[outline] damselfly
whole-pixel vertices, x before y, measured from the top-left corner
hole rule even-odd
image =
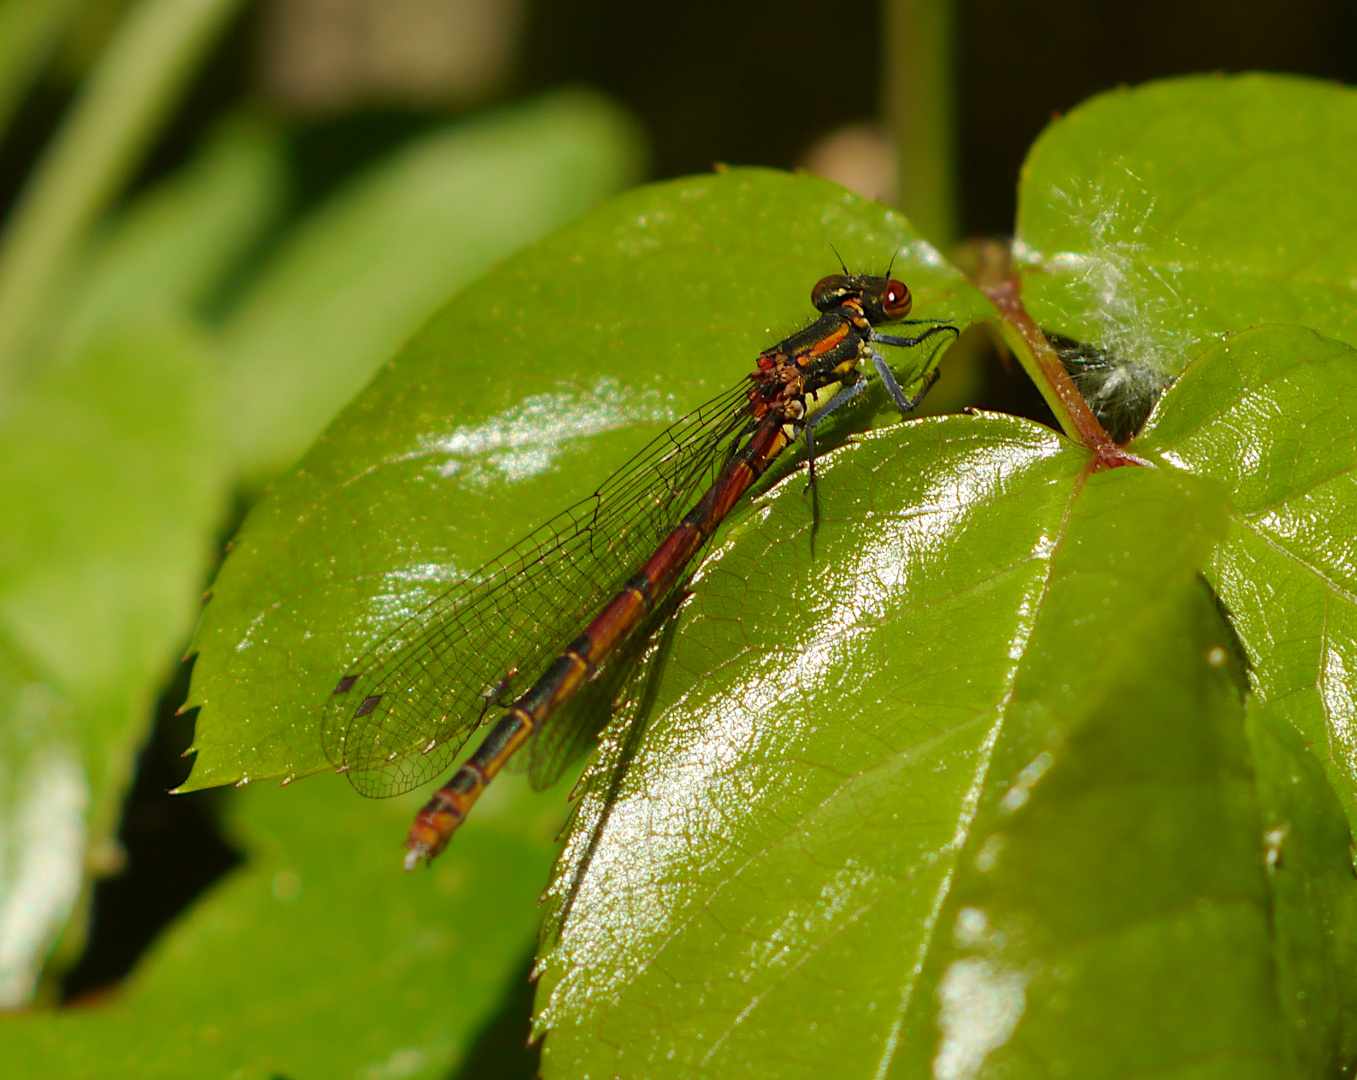
[[[754,373],[670,426],[585,500],[544,523],[509,550],[417,611],[360,657],[339,680],[326,705],[321,734],[326,754],[364,795],[379,797],[408,791],[446,770],[473,731],[502,709],[481,744],[418,813],[406,839],[408,869],[440,853],[494,775],[521,749],[535,787],[555,780],[598,728],[589,721],[601,705],[584,687],[613,687],[656,608],[684,577],[691,562],[724,518],[786,448],[804,432],[813,484],[815,430],[828,416],[863,392],[873,370],[903,414],[915,408],[938,374],[930,363],[918,394],[907,398],[876,345],[914,347],[940,333],[959,333],[949,322],[906,319],[913,303],[907,287],[888,276],[846,274],[824,277],[811,291],[819,319],[759,355]],[[883,334],[876,327],[889,323],[929,327],[911,337]]]

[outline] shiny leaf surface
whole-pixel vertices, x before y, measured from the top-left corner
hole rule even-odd
[[[1140,604],[1106,637],[1093,633],[1099,649],[1082,693],[1033,665],[1020,675],[992,768],[995,783],[982,797],[905,1015],[901,1044],[888,1075],[937,1077],[1142,1076],[1202,1069],[1201,1076],[1321,1076],[1352,1059],[1351,987],[1327,929],[1353,905],[1348,829],[1322,773],[1284,725],[1250,733],[1245,723],[1242,671],[1220,613],[1202,584],[1153,576],[1139,579]],[[1135,575],[1134,560],[1117,551],[1106,562],[1113,573]],[[1091,622],[1066,624],[1066,651]],[[1256,741],[1290,734],[1291,743],[1259,747]],[[1336,888],[1311,899],[1315,878]],[[1320,1067],[1311,1072],[1290,1071],[1297,1059]],[[1339,980],[1347,982],[1347,1003],[1333,990]],[[1031,649],[1045,645],[1039,627]]]
[[[1357,799],[1357,437],[1357,350],[1299,327],[1266,327],[1240,334],[1210,348],[1188,366],[1131,449],[1148,458],[1219,481],[1227,486],[1233,508],[1229,538],[1213,556],[1209,575],[1249,656],[1254,690],[1292,724],[1325,767],[1353,821]]]
[[[1220,490],[1155,470],[1126,469],[1086,476],[1084,454],[1021,422],[985,417],[909,424],[842,449],[822,473],[822,523],[811,560],[809,508],[792,498],[771,499],[701,572],[642,726],[611,731],[581,802],[553,894],[539,1000],[548,1075],[754,1075],[1049,1076],[1052,1069],[1115,1077],[1209,1059],[1269,1076],[1292,1054],[1342,1061],[1337,967],[1273,937],[1274,881],[1267,876],[1263,810],[1244,722],[1243,682],[1228,633],[1195,574],[1226,526]],[[1300,894],[1315,873],[1337,890],[1280,920],[1302,938],[1352,903],[1345,824],[1316,770],[1302,763],[1304,813],[1287,813],[1288,829],[1315,861],[1289,867]],[[1278,1006],[1273,961],[1281,953],[1306,993],[1330,992],[1303,1033]]]

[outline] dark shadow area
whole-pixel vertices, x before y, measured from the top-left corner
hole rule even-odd
[[[1055,115],[1067,111],[1095,93],[1159,78],[1201,72],[1279,71],[1349,81],[1357,80],[1357,7],[1346,0],[1297,0],[1289,4],[1227,2],[1223,0],[1112,0],[1095,4],[1082,0],[1046,0],[1017,4],[1002,0],[966,0],[957,11],[958,133],[963,231],[969,234],[1010,234],[1013,229],[1019,168],[1031,143]]]
[[[504,990],[499,1006],[473,1042],[466,1056],[447,1080],[533,1080],[538,1074],[541,1055],[540,1043],[529,1044],[535,985],[530,979],[534,956],[531,950],[521,964],[517,965]]]
[[[567,83],[592,85],[616,97],[642,121],[653,150],[653,175],[659,178],[709,170],[715,161],[791,167],[817,138],[843,125],[880,115],[881,3],[870,0],[827,8],[810,0],[701,0],[679,5],[640,5],[624,0],[537,0],[528,7],[517,64],[517,85],[501,101]],[[1357,82],[1357,7],[1343,0],[1299,0],[1289,5],[1223,2],[1039,0],[1021,6],[996,0],[968,0],[956,7],[957,133],[962,223],[966,234],[1006,234],[1012,231],[1018,169],[1032,141],[1052,118],[1099,91],[1189,72],[1268,70]],[[256,106],[262,3],[245,3],[200,70],[138,175],[134,190],[178,167],[230,108]],[[427,128],[446,122],[461,110],[373,109],[345,113],[293,128],[298,205],[309,206],[352,173]],[[28,94],[0,148],[0,207],[9,205],[73,94],[69,82],[47,76]]]
[[[296,210],[302,212],[320,203],[342,183],[426,131],[454,123],[455,116],[447,112],[422,112],[390,108],[373,108],[316,120],[296,128],[293,137],[293,161],[297,171],[295,196]]]
[[[126,802],[118,838],[127,856],[123,872],[98,882],[94,888],[89,936],[83,957],[63,978],[62,997],[65,1003],[110,987],[126,977],[155,937],[202,893],[243,858],[221,836],[215,811],[224,793],[218,790],[171,797],[168,791],[187,777],[190,761],[181,756],[192,739],[192,719],[174,715],[185,699],[191,663],[181,663],[175,681],[160,701],[154,734],[140,756],[134,785]]]
[[[980,370],[980,395],[968,406],[979,410],[1003,412],[1035,421],[1055,430],[1061,430],[1052,411],[1026,372],[1016,359],[998,349],[988,337],[985,347],[980,350],[978,362]]]
[[[136,175],[130,194],[174,172],[190,160],[208,131],[233,111],[250,106],[259,3],[247,3],[235,14],[182,94],[171,116]]]
[[[528,93],[565,82],[585,83],[609,92],[635,112],[652,140],[654,176],[660,178],[709,170],[713,162],[791,167],[814,140],[841,125],[874,118],[880,114],[881,6],[876,0],[827,6],[803,0],[745,0],[731,4],[707,0],[677,5],[648,5],[619,0],[538,0],[529,11],[520,67],[520,90]],[[957,136],[963,233],[987,235],[1012,233],[1018,170],[1030,144],[1053,117],[1098,92],[1153,79],[1194,72],[1268,70],[1357,82],[1357,7],[1343,0],[1301,0],[1287,5],[1199,0],[1180,4],[1164,0],[1038,0],[1020,5],[998,0],[967,0],[956,7]]]
[[[679,4],[650,4],[624,0],[541,0],[530,9],[520,69],[523,90],[534,91],[563,83],[586,83],[614,95],[636,113],[651,139],[653,172],[657,179],[710,170],[714,162],[791,167],[814,140],[842,125],[872,119],[878,112],[881,7],[875,1],[828,6],[809,0],[692,0]]]
[[[881,3],[870,0],[827,8],[807,0],[702,0],[680,5],[640,5],[621,0],[538,0],[528,6],[517,64],[518,82],[502,101],[568,83],[590,84],[616,97],[640,119],[652,148],[652,175],[659,178],[709,170],[714,162],[791,167],[815,140],[841,126],[880,115]],[[1016,5],[993,0],[968,0],[956,8],[957,137],[962,225],[965,234],[1009,234],[1013,228],[1018,170],[1031,143],[1053,117],[1100,91],[1190,72],[1268,70],[1357,82],[1357,7],[1343,0],[1302,0],[1286,5],[1197,0],[1191,3],[1055,0]],[[313,205],[345,179],[423,131],[448,122],[461,110],[373,107],[291,126],[295,181],[293,215]],[[245,4],[191,85],[132,186],[137,189],[179,167],[229,109],[260,105],[257,81],[262,2]],[[73,94],[70,83],[46,76],[27,96],[0,148],[0,207],[9,205]]]
[[[57,127],[73,96],[71,89],[41,82],[23,98],[0,142],[0,206],[6,214],[27,181],[29,170]]]
[[[1157,365],[1134,362],[1102,351],[1095,346],[1046,331],[1048,339],[1060,358],[1067,373],[1099,422],[1117,444],[1123,445],[1130,441],[1145,423],[1162,393],[1172,381]]]

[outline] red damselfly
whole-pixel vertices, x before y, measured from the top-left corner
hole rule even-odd
[[[903,414],[912,410],[936,378],[936,366],[927,364],[919,394],[907,398],[876,345],[911,347],[957,328],[943,321],[906,319],[913,303],[907,287],[888,276],[845,274],[824,277],[811,291],[819,319],[760,354],[753,374],[667,428],[585,500],[544,523],[513,547],[424,606],[359,658],[339,680],[326,705],[322,734],[325,752],[362,794],[377,797],[406,792],[445,771],[474,730],[503,709],[478,748],[420,810],[407,836],[407,869],[439,854],[494,775],[521,749],[534,786],[549,785],[587,744],[601,703],[581,688],[619,684],[603,676],[625,666],[653,612],[674,589],[717,526],[786,448],[804,433],[814,483],[814,431],[829,415],[864,391],[873,370]],[[927,325],[913,337],[882,334],[878,325]]]

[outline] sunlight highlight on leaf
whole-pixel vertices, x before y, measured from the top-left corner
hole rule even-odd
[[[671,423],[678,417],[672,405],[664,403],[657,389],[636,391],[611,378],[603,378],[584,393],[565,392],[531,395],[503,414],[475,426],[455,428],[430,440],[426,453],[447,455],[446,459],[433,467],[443,479],[459,475],[464,484],[488,490],[497,484],[521,482],[547,471],[561,456],[563,444],[638,423]]]

